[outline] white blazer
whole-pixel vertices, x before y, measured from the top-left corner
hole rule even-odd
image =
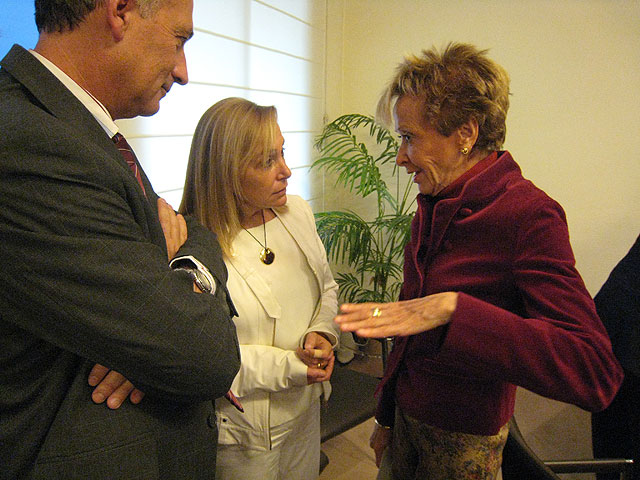
[[[331,391],[329,383],[307,385],[307,367],[297,356],[293,350],[286,350],[273,346],[274,332],[282,310],[265,279],[240,257],[224,258],[230,274],[227,285],[235,306],[249,318],[235,319],[241,353],[241,367],[232,385],[232,390],[239,398],[245,410],[243,415],[223,399],[216,401],[220,444],[241,444],[249,449],[268,450],[271,444],[269,411],[277,407],[293,420],[309,407],[323,393],[327,399]],[[335,348],[338,342],[339,330],[333,319],[337,312],[337,287],[328,264],[325,249],[317,233],[313,214],[308,204],[300,197],[289,194],[286,206],[272,209],[302,251],[315,278],[320,295],[308,324],[302,335],[292,340],[302,346],[307,333],[316,331],[328,334]]]

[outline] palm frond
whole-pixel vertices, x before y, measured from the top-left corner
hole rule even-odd
[[[321,134],[316,138],[315,147],[321,152],[321,156],[313,163],[311,168],[323,168],[338,175],[337,182],[364,198],[375,192],[382,196],[383,200],[392,196],[388,194],[388,188],[380,173],[379,166],[384,164],[394,159],[398,146],[397,141],[390,132],[377,124],[372,117],[358,114],[343,115],[325,126]],[[365,143],[359,141],[355,132],[361,127],[368,127],[369,136],[376,138],[376,142],[384,147],[382,152],[374,157],[369,151]]]
[[[350,273],[339,273],[336,277],[336,281],[339,285],[341,300],[349,303],[372,302],[381,302],[385,301],[382,293],[372,289],[363,288],[362,284],[357,277]]]
[[[368,256],[372,240],[370,225],[356,213],[348,211],[329,211],[315,214],[317,230],[320,237],[331,260],[342,263],[347,262],[351,265],[355,265]]]
[[[413,217],[413,213],[405,213],[403,214],[396,214],[380,216],[375,219],[372,227],[374,231],[380,230],[384,231],[388,239],[395,244],[400,245],[402,249],[409,242],[411,233],[410,229]]]
[[[384,292],[384,302],[393,302],[398,300],[403,282],[401,281],[396,281],[391,283],[388,287],[386,292]]]
[[[383,178],[380,168],[389,162],[394,162],[393,176],[398,176],[395,160],[399,145],[396,136],[387,129],[376,123],[372,117],[359,114],[349,114],[340,117],[325,126],[320,135],[316,138],[315,147],[321,154],[312,165],[311,169],[320,169],[335,175],[336,186],[343,186],[352,194],[365,198],[372,194],[376,195],[377,215],[370,221],[350,211],[336,211],[316,213],[316,222],[319,234],[331,260],[349,267],[347,272],[339,272],[336,276],[341,298],[348,302],[388,302],[396,300],[402,284],[402,269],[404,245],[409,241],[413,202],[410,198],[412,183],[410,178],[402,182],[396,177],[392,192]],[[362,138],[376,144],[370,148]]]
[[[371,255],[366,261],[358,265],[357,273],[368,272],[369,280],[374,289],[381,292],[385,291],[390,281],[402,278],[402,264],[398,264],[393,258],[375,258]]]

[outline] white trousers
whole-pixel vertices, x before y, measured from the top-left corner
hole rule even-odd
[[[307,411],[293,420],[271,429],[272,443],[272,449],[265,451],[251,449],[243,445],[218,445],[217,449],[216,472],[216,480],[225,480],[255,479],[264,480],[315,480],[319,475],[320,451],[320,402],[318,398]]]

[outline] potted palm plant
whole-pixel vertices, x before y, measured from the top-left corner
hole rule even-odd
[[[346,302],[388,302],[397,300],[402,281],[403,252],[405,244],[409,241],[415,196],[412,192],[411,176],[403,182],[399,177],[395,160],[399,146],[397,139],[390,131],[379,124],[372,117],[359,114],[348,114],[340,117],[325,126],[316,139],[315,146],[321,156],[312,164],[312,169],[318,169],[335,178],[335,186],[344,188],[354,201],[344,203],[353,205],[364,199],[367,214],[360,214],[352,209],[327,211],[315,214],[318,233],[336,270],[335,278],[340,288],[340,300]],[[382,364],[385,365],[391,343],[390,339],[382,339]],[[357,350],[347,352],[343,349],[338,355],[338,360],[344,363],[350,361]],[[357,344],[363,345],[367,342],[354,335]]]
[[[344,187],[349,195],[367,200],[369,214],[360,214],[350,209],[321,212],[316,214],[317,229],[326,249],[329,258],[337,268],[336,280],[340,287],[341,300],[347,302],[387,302],[397,300],[402,281],[403,247],[409,241],[411,221],[415,199],[411,178],[400,180],[395,160],[399,145],[396,136],[369,116],[358,114],[349,114],[341,116],[325,126],[316,139],[315,146],[321,156],[311,166],[334,177],[336,187]],[[385,175],[385,170],[391,170],[390,175]]]

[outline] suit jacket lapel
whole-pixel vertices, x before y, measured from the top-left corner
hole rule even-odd
[[[93,116],[71,92],[45,67],[30,53],[16,44],[2,61],[2,67],[24,86],[42,105],[47,111],[76,129],[78,135],[93,143],[99,145],[110,156],[118,161],[122,160],[119,153],[106,133]]]
[[[44,65],[29,52],[19,45],[15,45],[0,63],[3,69],[16,79],[42,106],[49,113],[72,127],[75,135],[100,147],[106,155],[118,163],[126,172],[130,172],[130,168],[112,141],[101,126],[93,116],[85,107]],[[148,203],[145,207],[147,221],[145,226],[151,239],[164,246],[164,235],[158,220],[157,197],[147,177],[141,169],[141,173],[147,194]]]

